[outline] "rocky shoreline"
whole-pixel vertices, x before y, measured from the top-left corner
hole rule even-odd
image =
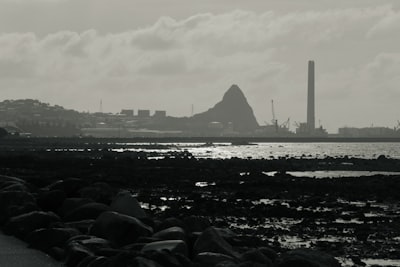
[[[69,266],[280,266],[342,266],[334,257],[348,260],[347,266],[365,266],[365,259],[385,259],[400,260],[400,212],[398,207],[400,198],[400,177],[375,175],[370,177],[358,177],[334,179],[318,179],[293,177],[285,172],[292,170],[308,170],[331,169],[400,171],[400,161],[382,157],[372,160],[346,158],[314,160],[297,159],[257,160],[232,159],[222,160],[196,159],[185,153],[177,154],[170,158],[149,160],[146,153],[113,153],[105,151],[97,153],[49,153],[37,151],[21,153],[0,154],[0,223],[4,232],[18,237],[34,248],[41,250]],[[273,177],[264,174],[269,171],[278,171]]]

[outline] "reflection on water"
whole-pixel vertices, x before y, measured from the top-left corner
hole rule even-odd
[[[129,146],[134,144],[120,144],[115,144],[116,148],[112,150],[117,152],[132,151],[139,151],[154,152],[164,154],[187,151],[197,158],[229,158],[236,157],[243,158],[266,159],[290,157],[299,158],[324,158],[328,156],[333,157],[343,157],[345,156],[371,159],[376,158],[380,155],[384,155],[393,158],[400,159],[400,143],[257,143],[250,145],[235,146],[228,143],[214,143],[211,145],[206,145],[203,143],[162,143],[162,146],[158,147],[150,143],[140,143],[141,147],[134,147],[130,148]],[[123,148],[119,147],[124,145],[129,147]]]
[[[335,171],[327,170],[325,171],[290,171],[286,172],[286,173],[296,177],[300,177],[323,178],[330,178],[351,177],[370,176],[379,175],[400,175],[400,172],[396,172],[376,171],[348,171],[350,170],[343,171],[333,170]],[[268,176],[273,176],[278,172],[274,171],[270,171],[272,172],[264,172],[262,173]],[[242,176],[246,174],[242,173],[241,173]]]

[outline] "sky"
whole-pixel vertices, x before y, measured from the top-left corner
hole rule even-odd
[[[118,112],[122,109],[136,109],[165,110],[171,116],[190,116],[192,104],[196,113],[205,111],[219,101],[230,86],[235,83],[242,89],[260,124],[270,123],[272,119],[271,102],[273,98],[277,119],[282,123],[290,118],[292,131],[295,123],[306,121],[307,60],[314,60],[316,71],[316,122],[332,133],[345,126],[366,127],[373,125],[395,127],[400,117],[400,0],[210,0],[0,0],[0,100],[33,98],[48,103],[82,111],[98,112],[101,100],[105,112]]]

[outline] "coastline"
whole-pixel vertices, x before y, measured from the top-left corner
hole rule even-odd
[[[365,170],[400,171],[400,160],[383,157],[376,159],[343,158],[254,160],[234,158],[230,159],[197,159],[186,153],[176,153],[174,158],[148,159],[145,151],[121,153],[102,150],[95,152],[53,152],[24,150],[0,154],[0,174],[23,179],[13,186],[27,190],[33,194],[41,209],[55,213],[61,217],[62,223],[57,223],[57,227],[65,227],[65,218],[59,212],[60,205],[67,198],[90,198],[93,202],[109,205],[118,190],[127,190],[133,194],[154,225],[156,221],[164,223],[172,218],[183,221],[193,216],[205,218],[215,227],[233,231],[236,239],[229,240],[236,250],[244,252],[243,241],[247,248],[269,247],[279,255],[284,255],[298,248],[311,248],[342,259],[352,260],[383,259],[400,260],[400,244],[396,238],[400,238],[400,209],[399,205],[400,175],[389,176],[377,175],[370,176],[314,179],[309,177],[295,177],[285,172],[293,171],[332,170]],[[272,176],[264,175],[269,171],[278,171]],[[147,243],[154,240],[140,240]],[[181,225],[175,222],[172,226]],[[144,222],[150,223],[147,218]]]

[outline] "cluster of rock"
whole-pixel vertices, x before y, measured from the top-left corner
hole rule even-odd
[[[30,183],[16,177],[0,176],[0,223],[4,232],[15,236],[27,242],[30,247],[43,251],[68,266],[130,266],[153,267],[225,267],[256,267],[271,266],[284,267],[294,266],[333,267],[340,266],[336,259],[324,253],[306,249],[301,249],[278,253],[266,246],[260,246],[255,237],[240,236],[228,229],[213,227],[207,217],[191,216],[183,218],[155,218],[142,209],[138,201],[130,192],[118,190],[105,183],[89,183],[81,179],[74,178],[62,180],[46,185]]]

